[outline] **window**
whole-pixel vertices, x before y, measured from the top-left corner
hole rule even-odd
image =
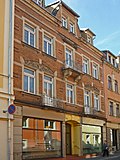
[[[108,89],[112,90],[112,80],[110,76],[108,76]]]
[[[45,94],[49,97],[53,97],[53,78],[52,78],[48,76],[44,76],[44,90]]]
[[[115,92],[118,93],[118,83],[115,79],[115,85],[114,83],[115,87]]]
[[[112,56],[108,55],[108,62],[111,63],[111,57]]]
[[[97,79],[98,79],[98,65],[94,64],[93,65],[93,77]]]
[[[33,0],[33,3],[34,1],[37,5],[42,6],[42,0]]]
[[[87,42],[91,44],[92,44],[92,39],[88,34],[87,36]]]
[[[90,135],[88,134],[86,134],[86,143],[89,144],[90,144]]]
[[[75,32],[75,29],[74,24],[70,23],[70,32],[73,33]]]
[[[94,97],[94,106],[95,110],[99,111],[99,96],[95,94]]]
[[[113,102],[110,102],[109,106],[110,108],[110,115],[113,116],[114,115],[113,110]]]
[[[71,52],[71,50],[66,48],[66,65],[70,67],[74,66],[73,65],[72,50]]]
[[[51,129],[55,129],[56,128],[55,125],[55,121],[53,121],[45,120],[44,127],[45,128]]]
[[[84,96],[84,105],[90,107],[90,92],[89,91],[85,91]]]
[[[25,68],[24,69],[24,91],[32,93],[35,93],[35,72],[32,70]]]
[[[28,144],[27,140],[23,139],[22,141],[23,147],[23,149],[26,149],[28,145]]]
[[[24,128],[23,126],[22,131],[23,148],[22,156],[23,154],[23,159],[36,159],[36,156],[39,160],[41,158],[41,154],[42,154],[42,158],[45,158],[46,160],[46,154],[49,158],[51,155],[51,151],[53,151],[52,154],[53,157],[61,157],[62,151],[61,152],[62,136],[61,123],[60,121],[56,121],[53,119],[50,120],[42,119],[27,117],[30,121],[30,124],[28,128]],[[39,152],[35,152],[39,150]]]
[[[53,56],[53,39],[45,35],[44,38],[44,52],[49,55]]]
[[[120,113],[119,104],[116,104],[116,116],[119,117],[120,115]]]
[[[35,28],[34,28],[27,24],[24,24],[24,42],[33,47],[35,47]]]
[[[28,128],[29,126],[29,118],[25,117],[23,117],[23,119],[22,124],[23,128]]]
[[[83,59],[83,72],[89,74],[89,60],[87,59]]]
[[[62,26],[66,28],[67,28],[67,19],[63,17],[62,18]]]
[[[74,103],[74,95],[73,86],[68,84],[67,85],[67,102],[70,103]]]

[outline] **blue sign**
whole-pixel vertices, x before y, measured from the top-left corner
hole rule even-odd
[[[8,112],[9,114],[13,114],[14,113],[16,109],[14,105],[12,103],[8,108]]]

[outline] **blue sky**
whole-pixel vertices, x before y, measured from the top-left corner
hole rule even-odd
[[[80,29],[81,28],[90,28],[96,35],[96,37],[94,41],[94,46],[101,50],[110,50],[113,54],[117,55],[120,54],[120,0],[63,0],[64,2],[76,12],[80,15],[79,22]],[[46,4],[48,4],[55,1],[56,0],[46,0]]]

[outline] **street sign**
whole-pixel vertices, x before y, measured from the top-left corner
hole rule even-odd
[[[8,112],[9,114],[13,114],[14,113],[16,109],[14,105],[12,103],[8,108]]]

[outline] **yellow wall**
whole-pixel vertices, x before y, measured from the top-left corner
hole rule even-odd
[[[3,62],[4,48],[4,22],[5,8],[5,1],[4,0],[0,0],[0,16],[1,14],[0,21],[0,74],[3,74]],[[4,87],[3,86],[3,78],[4,77],[0,76],[0,88]]]

